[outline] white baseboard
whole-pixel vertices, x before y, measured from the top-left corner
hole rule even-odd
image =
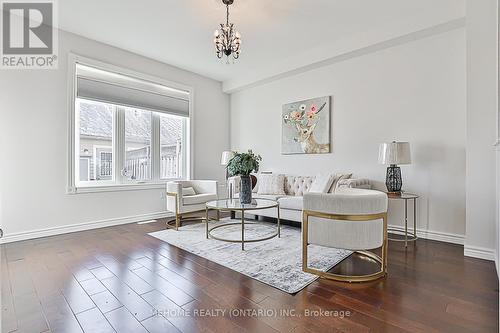
[[[481,247],[478,247],[465,245],[464,248],[464,256],[472,257],[482,259],[493,261],[495,261],[495,250]]]
[[[173,216],[172,213],[166,211],[164,212],[159,212],[132,216],[95,221],[49,228],[39,229],[25,232],[6,234],[0,240],[0,244],[2,244],[31,239],[50,236],[87,230],[100,228],[124,224],[133,223],[149,220]]]
[[[417,228],[417,235],[419,238],[433,240],[455,244],[464,245],[465,236],[463,235],[448,233],[429,230],[425,229],[421,229]],[[404,227],[400,226],[392,225],[388,225],[389,228],[404,232]],[[409,228],[409,231],[413,232],[413,229]]]

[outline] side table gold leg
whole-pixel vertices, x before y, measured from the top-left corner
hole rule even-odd
[[[416,228],[417,220],[417,201],[415,197],[413,200],[414,216],[413,215],[414,228],[414,238],[417,238]],[[414,244],[416,244],[416,241],[414,241]]]
[[[408,233],[408,223],[407,204],[407,200],[404,200],[405,204],[405,248],[407,247]]]

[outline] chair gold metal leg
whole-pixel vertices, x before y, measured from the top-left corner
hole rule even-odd
[[[383,219],[383,242],[381,248],[381,257],[370,251],[353,251],[373,260],[379,264],[380,268],[377,272],[371,274],[361,275],[344,275],[325,272],[308,267],[307,258],[309,213],[306,211],[303,212],[302,233],[302,271],[314,274],[327,279],[344,282],[364,282],[373,281],[386,276],[387,272],[387,249],[388,245],[387,230],[387,213],[380,214],[353,216],[328,214],[312,212],[313,217],[314,216],[336,220],[339,219],[351,221],[362,221],[376,219]]]
[[[179,226],[180,228],[184,222],[192,222],[199,221],[204,223],[206,218],[204,216],[200,217],[192,216],[194,217],[185,217],[181,214],[177,214],[176,213],[175,218],[171,219],[166,222],[166,226],[168,229],[172,229],[179,230]],[[191,213],[201,213],[205,211],[205,209],[202,210],[190,212]]]

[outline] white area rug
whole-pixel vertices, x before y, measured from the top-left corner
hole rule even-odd
[[[297,293],[319,277],[315,275],[303,272],[301,268],[301,229],[288,226],[281,226],[281,238],[275,238],[265,241],[245,244],[245,250],[241,251],[241,244],[224,242],[212,239],[205,239],[205,224],[198,223],[183,226],[177,231],[172,229],[155,232],[148,234],[170,244],[234,270],[262,282],[289,293]],[[351,254],[351,251],[310,245],[308,249],[309,266],[322,271],[327,271]],[[250,239],[272,234],[276,229],[276,225],[264,222],[258,222],[257,224],[245,225],[245,238]],[[233,239],[241,239],[241,224],[212,231],[215,236]],[[210,222],[211,227],[222,222]],[[227,223],[230,219],[225,219],[221,221]]]

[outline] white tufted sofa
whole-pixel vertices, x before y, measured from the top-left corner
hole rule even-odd
[[[259,185],[258,181],[253,191],[252,198],[265,198],[279,201],[280,207],[280,218],[291,221],[302,222],[303,200],[303,195],[308,192],[315,178],[314,176],[285,175],[284,188],[285,195],[275,194],[266,194],[268,195],[257,194]],[[340,188],[356,188],[371,189],[370,181],[366,179],[356,179],[350,178],[348,179],[341,179],[333,186],[329,193],[333,193]],[[239,190],[240,177],[230,177],[227,182],[232,185],[235,191],[237,197]],[[258,210],[258,215],[276,218],[276,208],[271,209]]]

